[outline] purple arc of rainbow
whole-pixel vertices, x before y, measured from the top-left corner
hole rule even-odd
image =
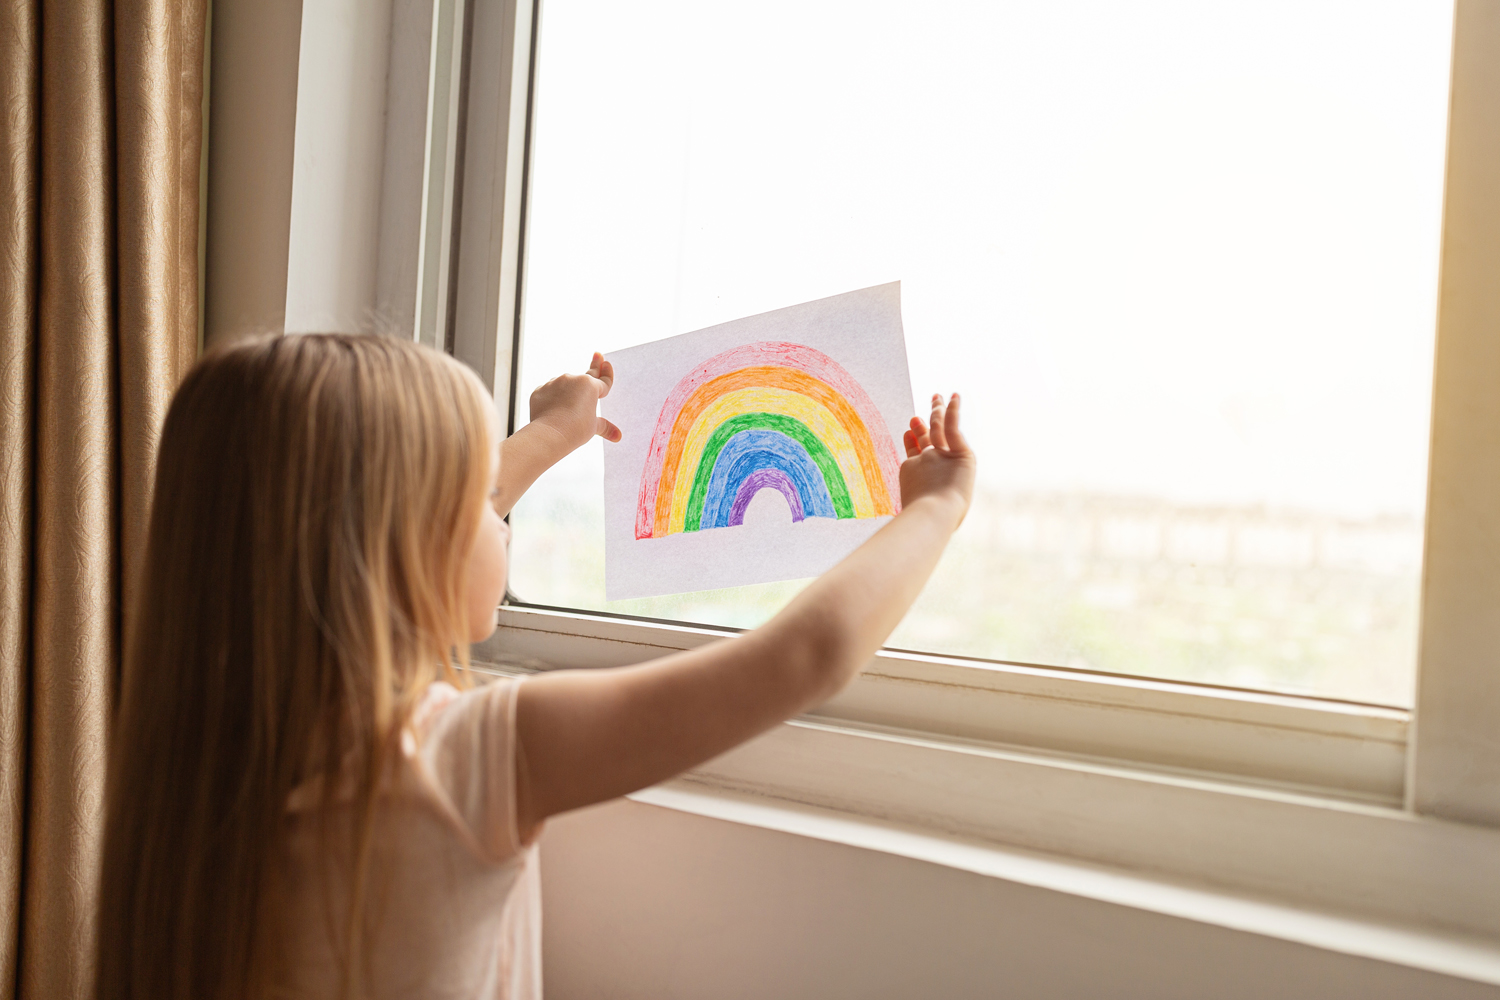
[[[754,495],[764,488],[774,488],[785,498],[790,509],[793,522],[801,522],[804,518],[804,512],[800,497],[795,486],[785,473],[775,469],[762,469],[751,474],[741,485],[734,499],[728,522],[729,526],[743,525],[745,513]]]

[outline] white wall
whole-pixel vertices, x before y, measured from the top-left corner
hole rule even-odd
[[[213,0],[209,105],[204,310],[204,338],[207,346],[249,332],[281,330],[284,322],[287,292],[290,205],[292,196],[294,127],[296,118],[301,0]]]
[[[412,327],[426,107],[425,93],[431,10],[428,0],[214,0],[212,45],[204,340],[209,344],[249,332],[409,331]]]
[[[621,800],[552,820],[543,837],[545,983],[548,1000],[680,998],[807,1000],[850,998],[1044,998],[1060,1000],[1232,1000],[1500,998],[1500,989],[960,871],[929,863]]]
[[[376,285],[385,138],[387,68],[391,36],[391,4],[386,0],[304,0],[300,42],[300,58],[286,307],[286,332],[355,332],[371,328],[376,305]]]

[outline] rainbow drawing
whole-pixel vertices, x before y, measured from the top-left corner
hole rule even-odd
[[[641,481],[635,529],[636,539],[657,538],[676,533],[740,525],[751,499],[762,489],[775,489],[785,497],[795,522],[808,518],[870,518],[899,512],[898,457],[885,421],[863,388],[835,361],[815,349],[794,343],[769,341],[732,348],[698,365],[669,393],[655,425]]]

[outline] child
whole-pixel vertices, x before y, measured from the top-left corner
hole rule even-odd
[[[959,402],[934,396],[930,426],[913,417],[900,478],[903,512],[755,632],[625,669],[559,671],[465,690],[467,644],[489,636],[506,578],[506,512],[545,469],[596,434],[616,441],[620,431],[595,414],[614,373],[597,353],[587,375],[559,376],[531,395],[531,423],[503,442],[495,407],[473,373],[445,355],[391,338],[330,335],[265,338],[211,353],[183,381],[164,424],[146,563],[132,622],[111,759],[100,910],[97,995],[101,998],[380,997],[537,997],[541,994],[537,837],[546,818],[661,782],[831,697],[868,661],[914,600],[968,507],[976,464],[958,429]]]

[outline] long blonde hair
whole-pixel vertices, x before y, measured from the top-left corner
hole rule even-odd
[[[428,684],[466,656],[469,631],[462,582],[489,485],[488,395],[472,372],[439,352],[377,336],[301,335],[254,340],[209,354],[191,371],[174,397],[162,435],[146,560],[132,620],[110,761],[98,939],[97,998],[211,999],[255,996],[264,987],[267,958],[258,934],[270,864],[285,844],[284,807],[290,792],[303,781],[318,780],[329,796],[355,762],[353,878],[348,963],[357,964],[361,933],[355,919],[368,858],[369,830],[379,781],[398,745],[399,733]]]

